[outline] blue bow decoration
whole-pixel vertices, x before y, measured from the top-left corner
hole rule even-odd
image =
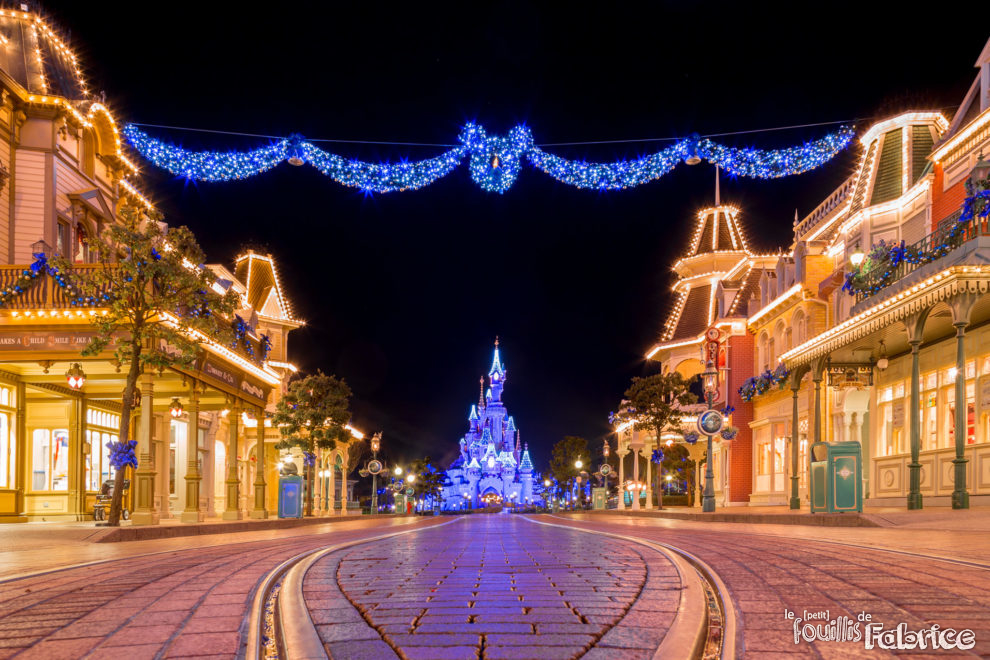
[[[131,440],[125,443],[119,442],[109,442],[105,445],[110,451],[109,461],[111,466],[116,470],[120,470],[129,465],[136,469],[138,464],[135,452],[137,441]]]
[[[515,126],[506,137],[489,137],[483,127],[469,122],[459,137],[470,154],[469,168],[473,180],[486,191],[502,193],[509,189],[516,179],[522,166],[523,158],[533,147],[533,136],[526,126]]]

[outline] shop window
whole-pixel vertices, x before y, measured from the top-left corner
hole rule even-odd
[[[10,416],[5,412],[0,412],[0,488],[8,488],[13,487],[13,468],[16,463],[14,455],[14,443],[12,440],[10,430]]]
[[[975,444],[976,440],[976,428],[975,401],[967,400],[967,419],[966,424],[967,430],[966,441],[966,445]],[[948,446],[955,447],[955,402],[953,401],[949,406],[949,423],[947,435],[949,440]]]
[[[32,489],[36,491],[68,491],[69,444],[68,439],[68,431],[64,429],[51,430],[47,429],[35,429],[32,435]]]
[[[89,445],[90,449],[86,462],[86,472],[85,481],[87,490],[93,492],[100,490],[103,482],[114,477],[114,472],[109,462],[110,450],[107,445],[112,442],[117,442],[120,416],[112,413],[88,407],[86,418],[89,427],[86,432],[86,440]]]
[[[58,256],[62,256],[66,255],[66,248],[68,244],[69,227],[68,224],[62,221],[58,221],[56,228],[56,240],[55,251]]]
[[[757,475],[765,475],[770,474],[771,464],[771,447],[770,443],[765,441],[758,444],[757,451]]]

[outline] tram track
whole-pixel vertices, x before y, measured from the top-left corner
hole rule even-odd
[[[349,548],[456,523],[459,517],[436,524],[417,527],[307,550],[283,562],[263,578],[255,594],[248,614],[246,644],[238,656],[239,660],[317,660],[328,658],[303,597],[303,580],[310,567],[326,555]],[[291,656],[285,651],[292,648]]]
[[[271,571],[259,585],[249,613],[247,643],[240,658],[244,660],[319,660],[328,657],[303,596],[303,581],[309,569],[321,559],[338,551],[455,523],[460,517],[440,524],[395,532],[309,550],[287,560]],[[671,626],[653,657],[680,657],[707,660],[736,658],[738,628],[726,586],[707,564],[686,551],[664,544],[610,532],[578,528],[520,516],[530,523],[616,538],[646,547],[662,555],[674,564],[681,578],[682,588],[681,604]]]
[[[611,537],[647,547],[667,557],[674,565],[680,574],[684,590],[678,615],[654,655],[654,659],[678,657],[708,660],[731,660],[737,657],[741,644],[741,629],[738,625],[738,616],[725,583],[709,565],[693,554],[675,546],[628,535],[549,522],[526,517],[531,523]],[[569,520],[558,516],[546,516],[562,520]]]

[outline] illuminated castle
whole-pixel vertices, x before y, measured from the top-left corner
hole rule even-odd
[[[444,507],[448,509],[472,508],[500,502],[533,503],[533,466],[526,446],[521,444],[518,430],[501,399],[507,373],[501,362],[496,338],[492,365],[488,375],[489,387],[485,390],[485,378],[481,377],[481,392],[477,405],[472,405],[468,420],[470,426],[468,432],[459,441],[459,455],[447,471],[448,484],[444,488]]]

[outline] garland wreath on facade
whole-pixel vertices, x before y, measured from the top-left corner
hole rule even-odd
[[[937,243],[926,239],[911,245],[905,245],[905,241],[887,243],[883,239],[873,245],[861,264],[851,269],[846,275],[842,290],[852,295],[872,296],[898,280],[897,268],[903,263],[914,265],[925,265],[944,256],[961,245],[965,239],[969,225],[976,219],[985,220],[990,214],[990,179],[983,179],[974,184],[966,182],[968,195],[964,201],[962,211],[959,217]]]
[[[747,379],[738,389],[738,394],[743,401],[749,402],[756,396],[764,394],[771,390],[774,386],[783,389],[789,375],[788,371],[783,363],[780,363],[773,372],[767,369],[762,373],[757,376]]]

